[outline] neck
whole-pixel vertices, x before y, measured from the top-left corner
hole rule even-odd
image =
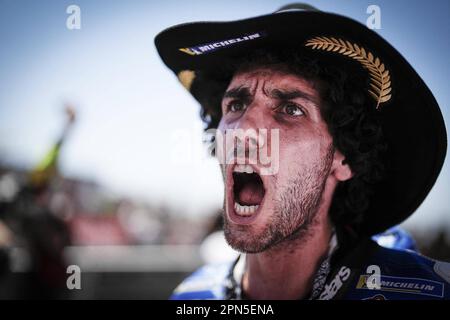
[[[246,296],[252,299],[277,299],[286,300],[301,299],[306,297],[311,292],[314,276],[323,259],[327,254],[330,240],[332,233],[332,227],[326,215],[318,213],[316,220],[305,233],[295,239],[286,240],[263,252],[255,254],[246,254],[246,264],[242,282],[242,288]]]

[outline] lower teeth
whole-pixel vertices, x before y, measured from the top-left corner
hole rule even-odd
[[[240,205],[239,203],[235,202],[234,208],[236,213],[239,215],[244,216],[249,216],[256,212],[257,208],[258,210],[259,205],[253,205],[249,206],[245,205]]]

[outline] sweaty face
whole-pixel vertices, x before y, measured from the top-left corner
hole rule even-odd
[[[263,251],[286,240],[301,237],[312,223],[323,200],[324,189],[332,167],[334,152],[331,136],[320,112],[320,98],[312,83],[295,75],[272,70],[267,68],[260,68],[235,74],[222,100],[222,118],[218,128],[225,136],[237,129],[259,131],[266,128],[268,138],[272,129],[278,129],[279,139],[258,140],[253,146],[259,153],[273,156],[274,161],[279,161],[278,168],[273,174],[261,174],[267,164],[235,161],[221,165],[225,186],[224,215],[226,239],[231,246],[240,251],[254,253]],[[246,145],[248,149],[252,145],[250,138]],[[248,158],[250,152],[245,152],[243,157]],[[276,157],[270,152],[277,152]]]

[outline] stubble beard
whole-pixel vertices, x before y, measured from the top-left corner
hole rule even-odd
[[[322,198],[326,182],[332,163],[334,148],[330,145],[324,158],[307,170],[299,171],[296,176],[291,179],[283,186],[278,186],[278,192],[272,201],[274,202],[274,210],[263,230],[255,234],[254,229],[250,226],[241,226],[231,225],[225,215],[224,219],[224,229],[225,237],[229,245],[236,250],[247,253],[259,253],[280,246],[287,246],[294,243],[297,245],[305,242],[310,235],[311,228],[317,223],[317,214]],[[224,204],[224,215],[225,211],[226,206]]]

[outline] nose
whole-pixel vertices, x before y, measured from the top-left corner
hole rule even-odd
[[[261,133],[261,129],[267,129],[266,127],[262,105],[258,105],[258,103],[254,101],[253,103],[249,105],[242,115],[236,122],[233,128],[236,131],[240,131],[242,132],[235,135],[237,145],[245,148],[245,154],[248,155],[249,151],[260,149],[264,147],[265,143],[264,137]]]

